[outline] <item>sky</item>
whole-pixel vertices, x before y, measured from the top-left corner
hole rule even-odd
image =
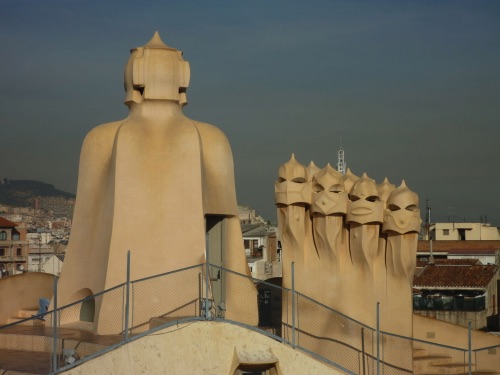
[[[0,0],[0,178],[33,179],[53,184],[59,189],[76,193],[80,148],[85,136],[94,126],[127,117],[127,108],[124,104],[123,73],[130,49],[146,44],[157,30],[166,44],[182,51],[191,68],[191,81],[187,92],[189,103],[184,112],[188,117],[218,126],[228,136],[233,152],[238,203],[252,207],[267,220],[275,221],[274,186],[279,167],[294,153],[299,163],[336,166],[338,149],[342,144],[347,165],[356,176],[365,173],[380,183],[386,177],[397,186],[403,181],[419,195],[423,219],[427,200],[433,221],[487,221],[500,227],[500,1],[391,1],[275,0],[188,1],[74,0]]]

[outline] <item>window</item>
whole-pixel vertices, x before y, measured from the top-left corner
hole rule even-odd
[[[443,229],[443,234],[444,236],[448,236],[449,234],[449,229]]]
[[[1,248],[0,249],[0,256],[4,256],[5,255],[4,252],[5,254],[5,249]]]
[[[12,240],[17,241],[21,240],[20,239],[20,234],[18,233],[12,233]]]
[[[458,233],[461,241],[462,239],[462,241],[466,240],[466,238],[465,229],[458,229]]]
[[[7,240],[7,233],[5,231],[1,231],[0,234],[0,240]]]
[[[17,248],[16,253],[17,256],[21,256],[22,255],[22,251],[21,248]]]

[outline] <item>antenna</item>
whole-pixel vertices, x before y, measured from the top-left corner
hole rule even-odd
[[[426,239],[430,240],[431,238],[430,230],[431,226],[431,208],[429,205],[429,199],[426,199],[426,219],[425,228],[426,234],[425,232],[426,238]]]
[[[342,175],[345,175],[346,171],[346,165],[344,157],[344,151],[342,147],[342,137],[340,134],[340,147],[338,153],[338,157],[337,168],[338,172]]]
[[[432,240],[431,238],[429,245],[430,254],[429,261],[428,263],[433,265],[435,262],[434,256],[433,253]]]
[[[451,219],[453,226],[453,231],[455,231],[455,207],[451,206],[453,207],[448,207],[448,209],[451,214]],[[450,218],[449,216],[449,220],[450,222]]]

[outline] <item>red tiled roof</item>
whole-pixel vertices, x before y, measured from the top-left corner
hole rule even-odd
[[[500,250],[500,240],[469,240],[465,241],[457,240],[442,240],[440,241],[432,241],[432,247],[434,252],[449,252],[453,251],[455,253],[459,251],[467,251],[472,254],[478,254],[482,253],[486,254],[490,254],[494,253],[494,250]],[[419,240],[417,246],[417,252],[429,252],[429,241],[425,240]]]
[[[468,266],[475,265],[482,265],[481,261],[478,259],[471,258],[467,258],[465,259],[435,259],[434,262],[435,265],[470,265]],[[417,262],[417,267],[424,267],[428,265],[429,265],[428,259],[427,261],[425,261],[418,257]]]
[[[498,270],[498,266],[494,265],[427,265],[424,269],[418,276],[415,276],[413,284],[414,287],[423,287],[434,288],[449,287],[460,288],[458,287],[484,288],[488,285]]]
[[[452,249],[448,252],[448,256],[451,255],[465,255],[469,254],[474,255],[494,255],[497,250],[500,250],[500,248],[495,249],[491,248],[492,249]]]
[[[15,223],[4,218],[5,217],[0,217],[0,227],[7,228],[13,228],[18,226],[19,225]]]

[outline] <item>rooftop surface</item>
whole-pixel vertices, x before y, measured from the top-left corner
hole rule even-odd
[[[453,252],[464,251],[477,254],[492,254],[496,250],[500,250],[500,241],[496,240],[469,240],[465,241],[459,240],[441,240],[439,241],[432,241],[432,247],[434,252]],[[430,246],[430,241],[424,240],[419,240],[417,246],[417,252],[429,252]]]
[[[0,228],[13,228],[18,226],[19,225],[3,217],[0,217]]]
[[[498,271],[499,266],[493,265],[482,265],[439,263],[439,262],[434,265],[428,265],[423,269],[421,273],[414,278],[413,287],[441,288],[445,287],[454,288],[486,288]]]

